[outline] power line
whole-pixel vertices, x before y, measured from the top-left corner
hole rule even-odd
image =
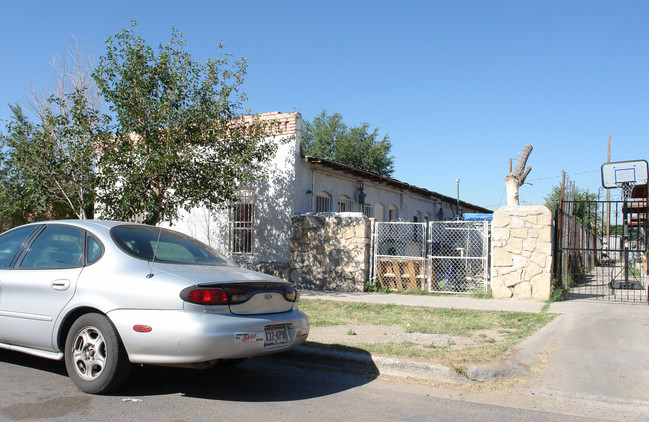
[[[598,170],[592,170],[574,173],[566,173],[567,176],[569,176],[573,177],[578,175],[589,174],[599,172],[602,170],[600,169],[596,169]],[[552,176],[543,178],[531,179],[530,182],[536,181],[549,180],[554,179],[558,179],[562,177],[563,176],[559,175],[557,176]]]

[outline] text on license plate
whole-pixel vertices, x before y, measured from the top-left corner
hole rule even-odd
[[[285,325],[274,325],[265,327],[265,338],[264,345],[265,347],[272,346],[276,346],[281,345],[288,344],[288,336],[287,329]]]

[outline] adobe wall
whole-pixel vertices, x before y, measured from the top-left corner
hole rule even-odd
[[[492,229],[492,258],[493,272],[492,289],[493,297],[497,299],[531,299],[539,301],[547,301],[550,296],[552,276],[552,213],[546,206],[505,206],[494,213]]]
[[[363,291],[365,283],[369,278],[371,224],[369,219],[358,213],[321,213],[296,216],[291,219],[290,262],[290,281],[303,288],[311,289],[345,291]]]

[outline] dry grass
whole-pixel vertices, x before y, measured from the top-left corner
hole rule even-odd
[[[532,334],[551,321],[556,315],[541,313],[525,313],[414,307],[389,304],[374,304],[302,299],[299,307],[308,314],[313,328],[309,343],[313,346],[341,349],[348,347],[365,350],[373,354],[412,358],[454,367],[461,371],[469,364],[487,362],[506,355],[513,346]]]

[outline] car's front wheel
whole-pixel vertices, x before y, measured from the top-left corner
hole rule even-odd
[[[81,391],[94,394],[106,393],[119,387],[128,377],[131,367],[128,357],[115,328],[105,315],[94,313],[89,313],[81,316],[74,322],[67,335],[64,354],[67,372],[74,383]]]

